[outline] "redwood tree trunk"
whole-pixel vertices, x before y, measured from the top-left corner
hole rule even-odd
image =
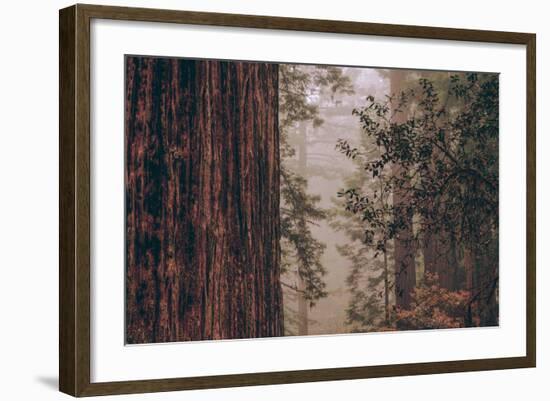
[[[403,227],[397,230],[394,240],[395,285],[396,297],[396,306],[401,309],[410,309],[412,300],[412,293],[415,289],[416,283],[415,254],[414,238],[412,222],[412,213],[402,211],[407,207],[408,201],[408,197],[401,189],[394,189],[393,196],[393,204],[401,209],[399,218],[403,220]],[[394,173],[399,170],[399,167],[394,168]]]
[[[134,57],[128,57],[126,63],[126,234],[126,338],[128,343],[137,343],[278,336],[283,334],[282,292],[280,284],[279,203],[278,69],[274,64]]]
[[[455,272],[454,274],[455,265],[451,264],[452,259],[451,234],[443,228],[441,228],[435,232],[431,231],[436,229],[429,220],[425,219],[424,222],[425,226],[428,227],[423,236],[423,251],[425,272],[438,275],[438,284],[443,288],[453,290],[455,286]]]
[[[396,306],[401,309],[410,309],[412,298],[411,294],[416,286],[415,253],[412,213],[404,212],[410,200],[406,191],[396,187],[393,192],[393,204],[398,212],[396,216],[403,224],[401,228],[397,230],[394,240],[395,285],[396,302]],[[390,75],[391,90],[392,96],[398,96],[402,92],[407,72],[399,70],[391,70]],[[404,110],[395,114],[395,121],[397,124],[404,123],[407,119],[407,114]],[[401,177],[403,173],[402,167],[395,164],[392,168],[392,173],[397,176]],[[398,104],[398,98],[394,101]]]

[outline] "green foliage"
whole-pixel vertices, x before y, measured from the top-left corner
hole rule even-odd
[[[353,159],[360,159],[364,170],[374,178],[380,176],[388,167],[398,166],[391,175],[386,175],[384,191],[388,194],[397,189],[405,193],[409,203],[405,206],[390,206],[394,219],[387,224],[381,217],[386,215],[387,211],[376,204],[375,195],[362,193],[356,188],[348,188],[340,194],[345,200],[347,210],[361,214],[365,225],[365,241],[372,246],[375,235],[380,229],[384,229],[391,240],[403,225],[403,220],[414,211],[424,219],[419,233],[429,231],[435,233],[442,229],[454,231],[458,228],[459,239],[465,241],[478,241],[480,236],[489,235],[497,229],[498,223],[498,76],[489,74],[482,79],[475,73],[464,76],[452,76],[448,95],[461,107],[451,107],[440,101],[440,95],[431,81],[425,78],[419,78],[418,87],[389,98],[384,102],[378,102],[372,97],[367,98],[367,106],[353,113],[358,116],[365,135],[372,139],[381,152],[377,158],[367,157],[364,149],[355,148],[345,141],[339,141],[337,146],[340,152]],[[480,234],[478,229],[481,221],[487,230]],[[403,114],[405,118],[399,118],[398,114]]]
[[[352,152],[346,156],[354,160],[357,170],[344,181],[345,185],[349,188],[354,188],[354,192],[360,191],[371,196],[378,208],[380,230],[372,234],[371,243],[375,242],[380,245],[374,248],[366,245],[363,216],[346,206],[346,202],[343,198],[344,191],[338,193],[339,198],[333,199],[335,206],[331,211],[330,216],[333,229],[344,232],[349,242],[344,245],[337,247],[338,252],[350,261],[350,270],[346,281],[351,297],[347,310],[347,324],[351,326],[353,331],[361,332],[375,330],[388,326],[392,318],[392,311],[389,304],[390,300],[389,292],[393,286],[393,276],[390,272],[390,264],[393,260],[389,251],[388,236],[384,229],[389,218],[388,196],[382,196],[380,190],[384,184],[382,175],[373,180],[367,175],[359,161]],[[376,147],[369,146],[370,138],[362,137],[362,143],[363,149],[369,149],[369,157],[375,157],[379,154]]]
[[[281,196],[285,203],[281,207],[281,230],[283,258],[283,271],[288,271],[297,263],[297,274],[305,283],[305,293],[301,295],[313,303],[313,301],[326,296],[325,284],[321,277],[327,273],[321,262],[321,256],[326,246],[314,237],[309,226],[326,217],[325,212],[317,206],[320,197],[307,194],[306,189],[307,181],[301,176],[287,169],[282,165],[281,170],[281,176],[283,184],[281,188]]]
[[[404,228],[410,216],[414,216],[414,243],[419,245],[425,236],[446,233],[463,246],[467,245],[476,254],[489,261],[498,255],[497,237],[498,229],[498,75],[430,73],[428,79],[420,73],[410,73],[399,92],[380,100],[371,95],[366,98],[367,105],[352,112],[358,117],[363,133],[359,146],[339,139],[336,149],[359,167],[354,176],[346,181],[346,187],[338,193],[333,225],[346,233],[351,243],[339,249],[340,253],[349,259],[352,266],[347,280],[352,296],[348,309],[348,323],[363,330],[401,328],[436,328],[464,326],[470,324],[484,314],[492,314],[487,309],[465,321],[465,302],[469,308],[492,287],[486,302],[492,294],[498,279],[489,266],[478,258],[475,269],[479,278],[469,293],[448,291],[437,284],[437,277],[427,275],[414,294],[415,303],[411,311],[387,310],[387,293],[394,285],[387,275],[391,247],[397,234]],[[408,202],[394,205],[391,199],[397,189]]]
[[[374,259],[367,248],[356,242],[339,247],[338,250],[342,256],[347,257],[351,264],[351,269],[346,281],[351,297],[348,307],[346,310],[347,318],[347,324],[352,326],[354,331],[369,331],[386,324],[385,315],[384,292],[385,265],[380,259]]]
[[[281,133],[281,145],[283,158],[291,158],[296,154],[289,140],[289,131],[295,129],[298,122],[310,122],[315,126],[321,126],[324,122],[319,116],[319,106],[316,101],[321,93],[328,90],[331,96],[337,93],[353,94],[353,88],[350,78],[343,74],[341,68],[330,66],[316,66],[281,64],[279,68],[279,126]]]
[[[323,122],[319,115],[319,108],[316,100],[321,92],[327,89],[331,93],[352,93],[351,81],[342,72],[341,68],[326,66],[310,66],[281,64],[279,71],[279,99],[281,146],[281,224],[283,271],[293,270],[306,284],[301,295],[313,305],[315,301],[327,295],[323,278],[326,272],[321,262],[321,257],[326,246],[312,235],[311,226],[326,218],[326,212],[318,206],[321,197],[307,194],[307,178],[297,168],[293,160],[297,154],[294,145],[290,140],[291,133],[295,131],[298,123],[310,122],[314,126],[320,126]],[[298,290],[295,286],[289,285],[291,289]]]

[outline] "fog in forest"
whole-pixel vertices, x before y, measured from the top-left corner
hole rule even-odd
[[[363,332],[497,326],[499,322],[498,219],[499,202],[498,149],[499,121],[499,76],[489,73],[401,70],[137,56],[126,57],[125,138],[126,291],[126,342],[131,344]]]
[[[282,278],[286,335],[306,335],[395,330],[498,325],[498,200],[494,192],[498,182],[498,78],[493,74],[480,74],[296,65],[279,65],[279,90],[281,145],[281,174]],[[482,227],[471,227],[475,218]],[[470,214],[473,207],[484,209]],[[471,243],[483,239],[483,245]]]
[[[306,192],[310,195],[319,197],[316,207],[328,212],[335,207],[336,194],[344,188],[344,179],[355,172],[354,163],[336,150],[337,139],[347,139],[352,143],[359,143],[361,132],[360,122],[357,117],[352,115],[352,110],[363,105],[368,94],[388,91],[387,81],[374,69],[342,68],[341,73],[350,78],[349,86],[350,90],[344,93],[334,93],[328,88],[312,87],[306,99],[307,104],[318,108],[318,121],[300,121],[288,131],[288,144],[294,148],[296,154],[288,162],[288,166],[307,180]],[[287,285],[300,289],[300,280],[296,273],[287,274],[282,278],[284,289],[285,314],[294,315],[286,320],[287,333],[299,334],[300,318],[298,311],[304,314],[304,308],[307,309],[307,329],[301,328],[303,334],[347,333],[352,328],[346,324],[346,312],[350,299],[349,291],[346,284],[346,278],[350,271],[350,261],[338,252],[337,247],[345,244],[348,240],[343,232],[331,227],[327,217],[308,223],[312,236],[326,247],[318,259],[327,272],[322,278],[326,286],[326,296],[322,297],[311,307],[306,300],[307,306],[300,305],[300,298]],[[289,68],[301,69],[305,73],[315,73],[316,67],[310,66],[293,66]]]

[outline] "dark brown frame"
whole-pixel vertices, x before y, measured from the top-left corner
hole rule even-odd
[[[59,120],[60,124],[59,217],[60,286],[59,291],[59,390],[74,396],[87,396],[275,384],[472,371],[536,367],[536,275],[535,271],[536,159],[535,141],[536,101],[536,34],[396,25],[244,15],[85,5],[78,4],[61,10],[59,16],[60,38],[60,82]],[[195,377],[94,383],[90,383],[90,102],[90,22],[91,18],[253,28],[433,39],[517,44],[526,46],[527,86],[527,213],[526,264],[527,292],[526,357],[517,357],[389,365]]]

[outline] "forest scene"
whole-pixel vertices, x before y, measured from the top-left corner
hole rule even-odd
[[[499,326],[498,226],[499,194],[499,76],[495,73],[435,71],[129,56],[125,57],[126,344],[480,327]]]

